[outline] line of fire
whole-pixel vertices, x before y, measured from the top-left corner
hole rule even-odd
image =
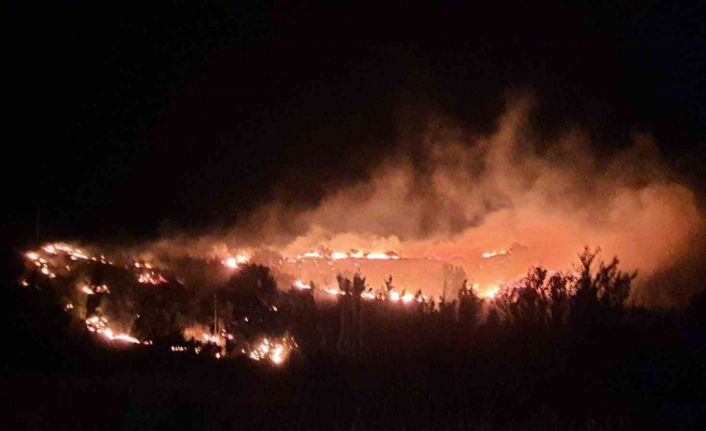
[[[168,266],[126,256],[111,256],[64,243],[48,243],[22,254],[26,269],[19,283],[22,288],[51,290],[77,328],[107,343],[126,348],[167,349],[175,354],[205,356],[220,360],[241,356],[275,366],[283,366],[291,356],[327,348],[340,354],[357,356],[385,342],[377,331],[381,319],[437,321],[473,330],[482,325],[494,325],[531,318],[542,324],[567,320],[573,299],[592,294],[595,302],[610,308],[621,307],[628,296],[631,282],[635,275],[617,271],[617,259],[609,265],[591,266],[597,253],[583,250],[580,269],[563,273],[534,267],[523,277],[483,285],[473,281],[458,262],[434,259],[407,258],[390,251],[333,251],[325,247],[293,256],[270,259],[267,266],[243,253],[208,259],[183,259]],[[497,277],[513,254],[525,252],[526,247],[516,243],[505,249],[490,250],[479,255],[476,270]],[[434,295],[422,286],[434,286]]]

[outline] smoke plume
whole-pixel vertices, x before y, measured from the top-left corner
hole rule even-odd
[[[534,100],[528,97],[511,99],[492,133],[484,135],[470,132],[463,124],[437,116],[428,119],[419,135],[401,132],[397,151],[386,159],[372,161],[369,178],[331,191],[313,208],[293,210],[276,201],[253,212],[247,221],[226,232],[206,237],[166,238],[150,246],[150,254],[163,257],[183,254],[222,255],[245,249],[253,256],[266,249],[290,258],[326,246],[329,250],[381,252],[393,251],[403,258],[446,261],[463,266],[470,279],[486,284],[513,280],[538,263],[551,269],[566,270],[584,245],[601,246],[603,259],[619,256],[623,269],[639,271],[638,286],[665,272],[700,246],[703,218],[693,191],[676,177],[660,159],[659,150],[648,134],[636,134],[626,148],[599,153],[587,134],[576,127],[548,140],[539,135],[530,120]],[[501,264],[482,258],[483,253],[494,250],[507,252]],[[649,302],[645,295],[635,295],[641,302]]]

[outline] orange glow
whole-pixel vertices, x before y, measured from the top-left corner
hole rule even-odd
[[[400,259],[399,258],[398,256],[390,255],[386,254],[388,253],[378,252],[371,252],[373,253],[368,253],[365,257],[365,258],[375,260]]]
[[[302,255],[303,258],[321,258],[323,257],[319,252],[313,251],[315,252],[307,252]]]
[[[362,298],[368,300],[374,300],[375,298],[375,294],[371,292],[365,291],[367,292],[362,292],[361,295]]]
[[[487,259],[498,256],[502,256],[510,254],[510,251],[506,250],[501,250],[497,251],[495,250],[494,250],[482,253],[482,258]]]
[[[274,365],[281,365],[287,360],[292,351],[296,349],[297,345],[291,337],[287,335],[272,339],[265,337],[260,340],[247,352],[247,356],[251,359],[258,361],[265,359],[269,360]]]
[[[298,289],[308,290],[312,287],[308,284],[301,282],[303,281],[297,280],[293,283],[293,286]]]
[[[491,300],[495,298],[500,289],[500,286],[496,284],[491,284],[486,286],[481,290],[478,284],[475,284],[472,286],[476,291],[479,297]]]
[[[128,342],[134,344],[141,344],[140,340],[127,334],[121,333],[115,333],[112,329],[108,327],[108,320],[106,317],[94,315],[86,319],[85,322],[86,326],[89,331],[97,334],[110,341]],[[141,342],[144,344],[149,344],[149,342]]]
[[[343,292],[336,288],[327,288],[329,289],[324,289],[325,292],[331,295],[342,295],[343,293]]]
[[[348,254],[343,252],[335,251],[331,253],[331,258],[335,260],[345,259],[348,258]]]
[[[239,265],[244,264],[249,262],[249,260],[247,256],[238,254],[240,255],[232,256],[228,257],[223,261],[224,265],[232,269],[236,269]]]
[[[139,274],[138,279],[138,283],[157,285],[166,283],[167,281],[162,275],[157,273],[153,271],[145,272]]]

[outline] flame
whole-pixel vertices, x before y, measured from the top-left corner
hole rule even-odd
[[[297,254],[295,260],[308,259],[322,259],[329,258],[332,260],[357,259],[382,260],[400,259],[400,256],[393,252],[382,252],[378,251],[372,252],[364,252],[356,250],[352,250],[348,253],[340,251],[333,251],[329,253],[324,249],[324,253],[317,251],[311,251],[300,254]]]
[[[107,285],[106,284],[103,284],[99,285],[85,285],[81,287],[81,291],[84,293],[88,295],[92,295],[100,293],[110,293],[110,291]]]
[[[218,344],[224,344],[224,341],[220,335],[215,335],[203,332],[202,336],[205,342],[209,343]]]
[[[343,292],[336,288],[327,288],[322,290],[325,290],[323,291],[331,295],[335,295],[334,296],[343,294]]]
[[[51,279],[57,278],[57,272],[69,272],[72,267],[65,263],[67,258],[72,261],[81,260],[90,260],[106,264],[113,264],[102,255],[100,257],[90,256],[80,249],[72,247],[64,243],[49,243],[40,247],[40,249],[26,252],[23,256],[28,260],[27,265],[32,265],[37,268],[41,274]]]
[[[249,258],[248,257],[244,255],[238,254],[239,255],[227,257],[224,261],[223,260],[224,265],[232,269],[236,269],[239,265],[248,263],[249,262]]]
[[[138,279],[138,283],[157,285],[167,283],[167,280],[160,274],[153,271],[143,272],[139,274]]]
[[[479,297],[491,300],[494,299],[497,294],[500,290],[500,286],[497,284],[493,284],[487,285],[484,289],[480,289],[480,287],[478,284],[474,284],[472,287],[477,293]]]
[[[365,257],[366,259],[377,260],[399,259],[399,256],[390,253],[376,252],[370,252],[372,253],[368,253]]]
[[[42,246],[42,250],[52,255],[57,255],[62,252],[70,256],[71,260],[98,260],[95,256],[91,256],[87,255],[84,251],[79,248],[75,248],[65,243],[50,243]]]
[[[338,260],[345,259],[349,257],[347,253],[338,251],[334,251],[333,253],[332,251],[331,258],[334,260]]]
[[[482,258],[487,259],[492,258],[498,256],[502,256],[510,254],[510,250],[503,250],[495,251],[497,250],[493,250],[491,251],[483,252],[481,256]]]
[[[306,290],[311,289],[311,285],[301,282],[303,281],[297,280],[293,283],[294,288]]]
[[[321,258],[324,256],[320,253],[315,251],[313,252],[307,252],[302,255],[301,254],[301,258]]]
[[[148,341],[146,342],[142,342],[136,338],[124,333],[115,333],[112,329],[108,327],[108,321],[107,317],[94,315],[86,319],[85,322],[86,326],[89,331],[100,335],[107,340],[114,341],[126,342],[134,344],[152,344]]]
[[[293,339],[290,336],[287,335],[277,338],[271,340],[266,337],[261,339],[247,352],[247,356],[251,359],[258,361],[265,359],[269,360],[273,365],[280,365],[286,361],[291,353],[297,346]]]

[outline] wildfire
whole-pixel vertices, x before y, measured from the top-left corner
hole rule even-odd
[[[308,290],[311,289],[311,285],[309,284],[303,283],[302,281],[298,280],[296,280],[293,284],[294,287],[298,289]]]
[[[69,245],[64,243],[48,243],[35,250],[24,253],[28,265],[35,267],[39,273],[51,279],[55,278],[60,274],[71,271],[71,267],[68,261],[90,261],[105,264],[114,264],[103,255],[95,256],[91,256],[81,249]]]
[[[49,262],[45,258],[41,257],[38,252],[25,252],[25,257],[32,262],[35,267],[37,267],[42,274],[51,278],[55,278],[56,274],[51,270],[49,266]]]
[[[103,284],[99,285],[85,285],[81,287],[81,292],[86,293],[88,295],[92,295],[102,293],[110,293],[110,291],[107,285],[106,284]]]
[[[102,254],[100,257],[90,256],[83,251],[82,249],[73,247],[65,243],[50,243],[41,247],[44,252],[55,256],[63,253],[69,256],[70,259],[74,261],[79,260],[85,260],[100,261],[103,263],[109,263]]]
[[[318,252],[307,252],[302,255],[301,254],[301,258],[323,258],[323,255]]]
[[[374,253],[369,253],[364,257],[367,259],[378,260],[399,259],[400,257],[396,255],[390,253],[376,252],[372,252]]]
[[[325,288],[327,289],[323,289],[323,291],[330,295],[335,296],[344,294],[340,289],[336,288]]]
[[[71,261],[86,261],[97,264],[114,265],[103,255],[92,255],[82,249],[63,243],[50,243],[23,254],[27,265],[37,273],[48,278],[69,274],[72,269],[81,270],[82,266],[74,265]],[[282,365],[297,346],[292,336],[287,335],[279,337],[261,337],[254,343],[237,350],[252,360],[269,362],[275,365]],[[200,329],[192,331],[192,337],[188,337],[187,330],[183,331],[186,339],[192,338],[198,344],[194,347],[184,346],[171,346],[172,352],[184,352],[191,351],[198,354],[208,351],[210,355],[217,355],[220,359],[228,353],[229,340],[236,340],[235,336],[222,330],[214,335],[205,326],[197,325]],[[308,259],[317,261],[326,260],[331,266],[334,261],[350,259],[356,267],[360,261],[398,260],[402,258],[394,252],[351,250],[347,252],[341,251],[332,251],[323,247],[318,251],[311,251],[296,256],[297,260]],[[375,290],[367,288],[358,294],[363,301],[388,301],[402,305],[432,301],[436,304],[444,300],[440,297],[433,298],[420,292],[416,294],[410,293],[406,290],[387,290],[383,288]],[[151,344],[151,341],[142,341],[126,333],[121,333],[112,328],[107,317],[99,314],[86,317],[85,324],[88,331],[109,342],[137,344]],[[168,278],[161,274],[154,264],[138,259],[127,259],[118,268],[130,271],[140,284],[160,285],[168,282]],[[84,283],[76,286],[80,292],[86,295],[111,294],[111,290],[107,284]],[[245,254],[235,254],[226,257],[221,261],[224,266],[231,269],[236,269],[250,260]],[[478,285],[472,286],[479,296],[491,301],[499,290],[499,285],[488,285],[481,289]],[[353,294],[353,292],[344,292],[336,286],[325,286],[316,290],[317,294],[334,297]],[[313,283],[305,282],[301,279],[296,279],[292,284],[292,288],[303,291],[313,291]],[[508,254],[510,251],[501,250],[483,253],[484,258]],[[71,303],[64,303],[63,308],[66,312],[73,312],[75,306]],[[217,352],[204,348],[205,343],[218,346]],[[31,284],[24,278],[21,283],[26,286]],[[277,306],[271,305],[271,311],[278,311]]]
[[[294,340],[290,336],[286,335],[278,338],[270,339],[265,337],[260,340],[251,348],[247,354],[248,357],[256,361],[260,361],[266,359],[275,365],[279,365],[285,362],[291,353],[297,346]]]
[[[207,332],[203,332],[203,337],[204,341],[208,343],[219,344],[219,345],[224,343],[224,340],[218,335],[210,334]]]
[[[89,331],[100,335],[106,339],[112,341],[117,341],[126,342],[134,344],[141,344],[139,343],[149,344],[149,342],[142,342],[136,338],[124,333],[115,333],[112,329],[108,327],[108,320],[106,317],[94,315],[86,319],[85,322],[86,326]]]
[[[167,281],[162,275],[153,271],[149,271],[147,272],[143,272],[139,274],[138,279],[138,283],[157,285],[166,283]]]
[[[328,259],[332,260],[357,259],[380,260],[395,260],[400,259],[400,256],[393,252],[383,252],[379,251],[369,252],[363,252],[356,250],[351,250],[350,252],[322,250],[322,252],[318,251],[311,251],[296,255],[296,260],[307,259]]]
[[[335,252],[332,252],[331,257],[334,260],[339,260],[348,258],[350,256],[346,253],[337,251],[333,251]]]
[[[509,255],[511,251],[507,250],[491,250],[493,251],[489,251],[482,253],[481,257],[485,259],[493,258],[493,257]]]
[[[397,302],[410,303],[414,301],[421,302],[428,298],[424,295],[415,296],[414,294],[410,293],[405,293],[401,294],[395,291],[390,291],[388,295],[389,299],[393,302]],[[374,295],[372,299],[375,299]]]
[[[491,300],[495,298],[500,289],[500,286],[496,284],[492,284],[485,287],[485,289],[480,289],[480,287],[477,283],[472,286],[477,293],[479,297]]]
[[[248,263],[249,260],[247,256],[238,254],[240,255],[232,256],[231,256],[227,258],[223,261],[224,265],[232,269],[236,269],[239,265]]]
[[[361,297],[364,299],[369,300],[374,300],[376,297],[374,293],[369,291],[366,291],[361,293]]]

